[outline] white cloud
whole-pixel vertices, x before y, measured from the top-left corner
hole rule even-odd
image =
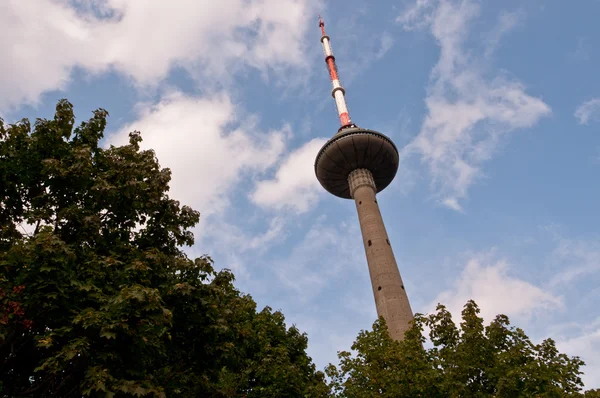
[[[595,319],[597,320],[585,324],[573,323],[567,325],[566,329],[575,331],[568,336],[560,335],[555,339],[559,350],[569,355],[578,356],[584,360],[585,364],[583,368],[584,374],[582,377],[586,389],[600,388],[600,318]]]
[[[587,389],[596,388],[600,388],[600,327],[596,327],[596,329],[592,331],[567,340],[557,342],[557,346],[560,351],[572,355],[579,355],[585,361],[585,365],[583,369],[584,373],[582,379]]]
[[[218,265],[233,270],[237,280],[246,283],[253,278],[250,260],[256,264],[263,262],[259,258],[270,250],[274,245],[282,243],[286,238],[289,232],[285,220],[280,217],[274,217],[266,221],[266,226],[261,228],[255,223],[249,228],[227,222],[222,215],[208,217],[209,221],[204,223],[204,231],[197,233],[202,239],[191,251],[194,257],[201,255],[200,248],[209,247],[212,258],[219,257]]]
[[[414,6],[408,8],[397,17],[396,21],[401,23],[406,30],[410,30],[421,29],[428,26],[432,22],[433,16],[433,11],[438,0],[416,0]]]
[[[252,251],[258,254],[265,253],[271,244],[280,241],[287,236],[285,219],[281,217],[275,217],[268,220],[266,229],[263,233],[255,229],[251,233],[238,225],[233,225],[220,220],[218,228],[211,228],[210,238],[219,244],[218,251],[231,253],[235,252],[241,255],[249,251]]]
[[[479,7],[474,1],[428,0],[418,0],[414,5],[399,16],[398,20],[406,30],[428,27],[440,46],[440,57],[431,74],[431,81],[426,99],[427,114],[418,135],[403,151],[407,156],[411,153],[419,154],[428,167],[432,177],[432,183],[440,202],[455,210],[461,210],[459,201],[467,197],[468,188],[482,174],[481,169],[483,163],[491,158],[503,135],[517,129],[531,127],[542,117],[550,113],[550,108],[541,100],[526,94],[523,84],[502,76],[491,79],[486,79],[487,71],[480,66],[486,53],[478,57],[465,47],[469,22],[478,15]],[[492,32],[491,38],[498,38],[517,23],[515,18],[508,15],[500,18],[499,26]]]
[[[392,35],[387,32],[384,32],[381,37],[380,40],[380,47],[375,56],[376,59],[380,59],[384,57],[387,52],[392,48],[394,44],[394,40]]]
[[[456,198],[451,197],[443,200],[442,203],[445,206],[451,209],[459,212],[463,212],[463,208],[462,207],[458,202]]]
[[[242,123],[237,119],[236,108],[225,94],[220,94],[210,98],[197,98],[185,96],[180,93],[173,93],[166,96],[156,105],[140,107],[140,113],[137,120],[125,126],[107,139],[109,144],[120,145],[127,141],[129,132],[135,130],[141,131],[143,140],[142,147],[154,149],[162,167],[169,167],[172,171],[172,179],[170,189],[171,196],[198,210],[205,216],[223,211],[229,203],[228,198],[237,183],[247,176],[250,181],[253,174],[263,172],[274,165],[285,149],[285,138],[289,133],[286,129],[267,132],[258,132],[252,123]],[[230,128],[235,123],[240,125],[236,128]]]
[[[587,277],[589,281],[590,275],[600,273],[600,244],[598,240],[578,240],[568,239],[556,236],[557,245],[552,254],[552,258],[559,261],[561,265],[561,269],[550,281],[549,285],[553,287],[572,284],[578,280]]]
[[[340,285],[340,280],[347,278],[352,280],[351,276],[366,270],[366,261],[361,243],[362,239],[356,220],[350,224],[345,222],[337,225],[327,225],[324,216],[314,222],[301,240],[292,249],[288,256],[281,261],[274,262],[274,273],[278,280],[287,291],[293,301],[310,301],[322,293],[326,285],[336,286],[336,290]]]
[[[306,65],[304,54],[306,24],[305,17],[313,12],[315,0],[222,0],[218,2],[207,0],[175,0],[168,3],[158,0],[97,0],[90,2],[59,0],[41,0],[34,2],[10,0],[0,2],[0,45],[4,50],[0,64],[0,108],[17,105],[24,102],[35,103],[43,91],[63,88],[68,84],[73,68],[79,67],[93,73],[115,70],[133,78],[141,86],[154,86],[164,78],[172,67],[184,67],[196,78],[209,77],[203,80],[203,85],[227,83],[232,73],[247,66],[266,71]]]
[[[578,106],[574,114],[575,118],[577,119],[579,124],[589,124],[590,121],[600,121],[600,98],[594,98],[584,102]]]
[[[510,265],[505,259],[496,259],[492,253],[483,253],[471,257],[467,262],[458,279],[450,289],[439,294],[429,307],[432,311],[438,303],[445,304],[455,319],[459,321],[462,309],[466,302],[471,299],[477,303],[481,310],[480,314],[486,322],[492,321],[497,314],[504,314],[510,317],[528,318],[537,313],[550,310],[562,309],[564,305],[562,297],[558,297],[539,287],[510,275]]]
[[[315,205],[319,194],[322,190],[315,176],[314,163],[317,153],[326,141],[325,139],[315,138],[292,152],[279,167],[273,179],[258,182],[254,191],[250,196],[251,200],[256,204],[263,207],[279,209],[290,208],[299,213],[305,212]]]
[[[486,57],[490,57],[497,47],[501,40],[506,34],[514,29],[524,18],[524,13],[519,11],[511,12],[502,11],[499,16],[497,24],[490,32],[486,40],[485,49],[485,53]]]

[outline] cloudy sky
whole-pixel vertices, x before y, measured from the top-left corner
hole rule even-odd
[[[536,341],[550,336],[556,339],[561,350],[586,360],[586,386],[600,388],[600,252],[598,204],[600,200],[600,81],[597,77],[600,54],[600,1],[584,0],[566,3],[560,0],[535,1],[419,0],[361,2],[357,0],[170,0],[7,0],[0,2],[0,114],[9,123],[24,117],[51,117],[57,100],[66,96],[74,104],[79,120],[87,119],[95,108],[106,108],[111,115],[104,145],[124,143],[129,130],[141,130],[145,146],[155,149],[162,166],[173,169],[172,196],[202,212],[202,221],[195,230],[197,241],[189,255],[211,254],[219,268],[233,268],[240,289],[251,294],[259,304],[283,310],[288,320],[309,334],[309,352],[320,368],[336,359],[336,350],[348,349],[360,329],[369,328],[376,316],[354,203],[327,195],[314,178],[313,161],[320,146],[337,131],[337,119],[321,47],[317,15],[324,15],[354,122],[390,136],[401,150],[401,167],[395,180],[378,198],[414,312],[429,312],[441,301],[457,314],[468,299],[476,299],[487,321],[504,312]]]

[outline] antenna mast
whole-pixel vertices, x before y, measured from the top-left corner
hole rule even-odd
[[[330,38],[326,35],[324,25],[325,25],[323,19],[319,15],[319,25],[322,34],[321,41],[325,55],[325,59],[329,72],[333,87],[332,91],[332,95],[335,100],[336,105],[342,129],[343,128],[353,125],[349,115],[345,99],[345,90],[340,82],[335,60],[330,43]]]

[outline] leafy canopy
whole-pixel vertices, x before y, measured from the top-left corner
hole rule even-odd
[[[411,329],[407,333],[404,342],[390,340],[383,317],[374,323],[372,331],[362,331],[351,348],[356,353],[342,352],[338,354],[340,362],[338,366],[330,365],[325,371],[331,380],[330,386],[336,397],[352,398],[383,397],[482,397],[508,398],[525,397],[580,397],[583,384],[580,378],[583,362],[578,358],[559,353],[552,338],[534,345],[521,329],[510,326],[509,319],[503,315],[499,315],[487,327],[479,315],[479,309],[474,301],[468,301],[462,312],[462,321],[459,327],[453,322],[451,314],[443,305],[438,305],[436,312],[427,316],[417,314]],[[425,348],[424,328],[429,328],[429,337],[432,347]],[[585,397],[598,397],[599,391],[592,390],[585,393]]]
[[[327,393],[323,377],[306,354],[307,338],[294,327],[286,327],[283,315],[268,308],[258,312],[251,297],[236,291],[230,271],[214,271],[210,257],[190,259],[179,248],[194,244],[191,229],[199,220],[199,213],[167,196],[171,172],[160,167],[153,151],[140,149],[141,133],[131,132],[127,146],[100,148],[108,114],[103,108],[94,112],[92,118],[76,127],[72,104],[65,100],[59,101],[53,120],[37,119],[33,126],[26,119],[9,126],[0,121],[0,397],[154,396],[159,397],[319,397]]]

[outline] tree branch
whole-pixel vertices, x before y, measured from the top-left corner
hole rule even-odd
[[[34,232],[33,236],[36,236],[39,230],[40,225],[41,223],[41,219],[38,219]]]

